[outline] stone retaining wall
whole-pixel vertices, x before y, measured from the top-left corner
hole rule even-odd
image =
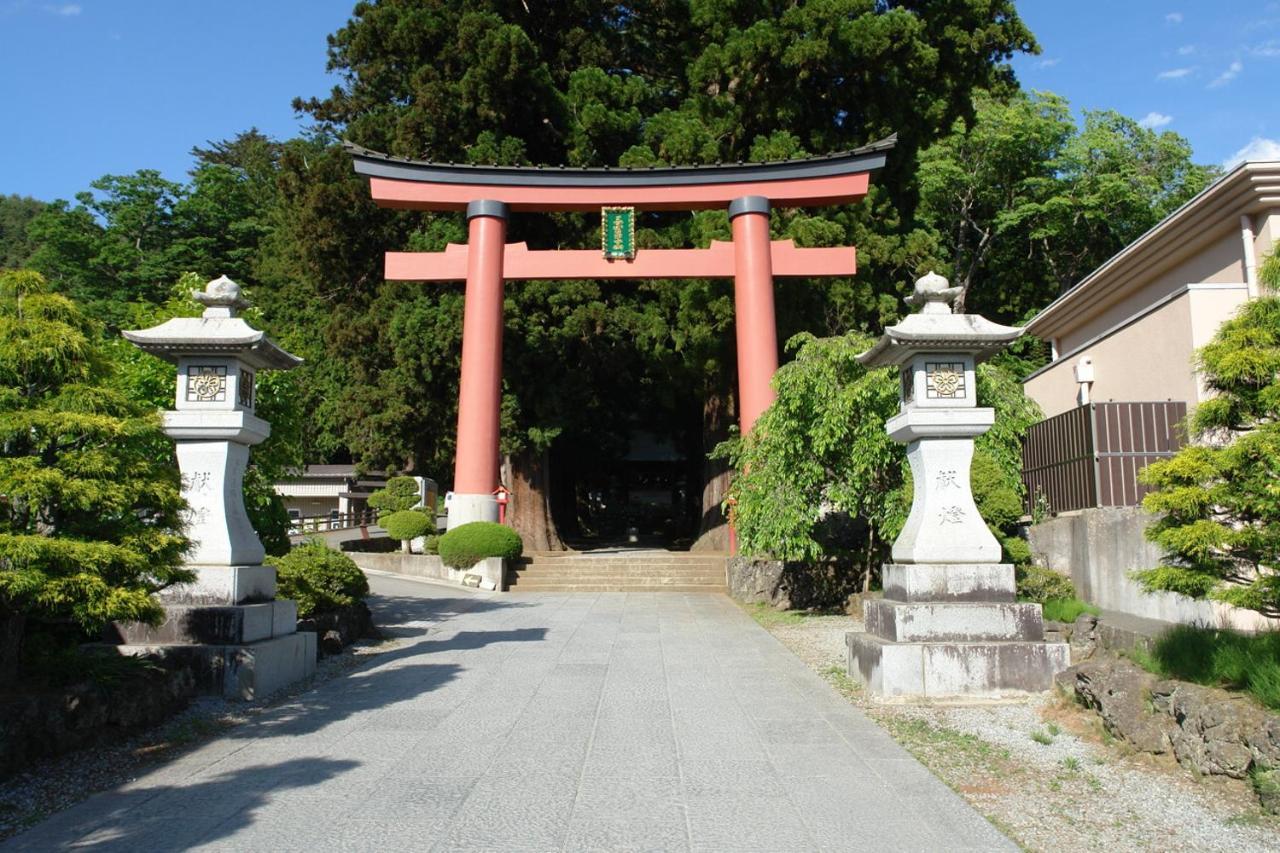
[[[500,558],[488,558],[465,570],[454,569],[446,566],[438,555],[406,554],[402,552],[388,553],[373,553],[349,552],[348,556],[362,569],[378,571],[414,577],[450,582],[462,586],[467,575],[478,576],[499,591],[505,590],[505,562]]]
[[[137,731],[157,724],[185,708],[198,689],[194,674],[189,667],[157,661],[160,669],[139,674],[110,687],[92,684],[75,685],[64,689],[0,696],[0,778],[6,778],[34,760],[64,754],[85,746],[112,742]]]
[[[1162,560],[1162,551],[1144,537],[1152,517],[1137,507],[1104,507],[1063,514],[1030,527],[1027,538],[1036,562],[1072,579],[1079,597],[1103,609],[1156,620],[1247,630],[1260,630],[1274,624],[1258,614],[1216,602],[1200,601],[1169,592],[1148,593],[1128,575],[1132,570],[1155,567]]]

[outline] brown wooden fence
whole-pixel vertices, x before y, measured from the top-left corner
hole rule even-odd
[[[1040,494],[1052,513],[1093,507],[1137,505],[1149,489],[1138,481],[1137,473],[1154,461],[1172,456],[1184,443],[1183,421],[1187,413],[1186,402],[1107,402],[1078,407],[1031,426],[1022,443],[1022,475],[1027,494],[1027,512],[1031,513]]]

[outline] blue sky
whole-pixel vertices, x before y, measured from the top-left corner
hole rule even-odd
[[[51,0],[0,0],[0,100],[6,120],[0,130],[0,194],[17,193],[42,198],[71,197],[100,175],[155,167],[175,181],[185,178],[191,146],[228,137],[253,125],[277,138],[295,134],[302,126],[289,107],[292,96],[324,93],[334,82],[325,72],[325,36],[346,22],[354,0]],[[1014,60],[1024,86],[1063,93],[1077,109],[1113,109],[1190,138],[1198,161],[1224,164],[1247,150],[1250,156],[1280,158],[1280,0],[1165,3],[1140,0],[1022,0],[1018,8],[1042,44],[1043,55]]]

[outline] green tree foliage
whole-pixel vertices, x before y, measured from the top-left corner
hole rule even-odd
[[[1280,255],[1273,254],[1264,264],[1260,277],[1270,293],[1243,305],[1198,354],[1198,369],[1213,396],[1199,405],[1190,419],[1190,432],[1199,439],[1168,460],[1151,465],[1142,472],[1143,481],[1156,488],[1143,500],[1143,507],[1159,517],[1148,527],[1147,536],[1166,551],[1166,560],[1158,567],[1138,570],[1133,574],[1148,590],[1166,590],[1198,598],[1210,598],[1271,615],[1280,615],[1280,495],[1275,484],[1280,480],[1280,295]]]
[[[188,185],[165,180],[156,170],[141,170],[131,175],[106,175],[91,184],[92,191],[77,194],[75,206],[62,199],[44,207],[27,225],[27,239],[35,246],[26,261],[60,289],[104,319],[112,329],[120,327],[128,316],[127,302],[164,303],[173,281],[186,272],[195,272],[206,280],[225,274],[240,282],[251,282],[259,244],[272,228],[270,214],[277,196],[273,180],[280,147],[252,129],[230,141],[211,143],[209,149],[193,149],[197,162]]]
[[[437,546],[440,557],[447,566],[458,568],[470,568],[483,559],[495,557],[511,560],[519,558],[523,550],[523,543],[520,535],[506,525],[490,522],[478,521],[460,525],[440,536]]]
[[[919,172],[921,228],[936,242],[941,267],[964,292],[958,305],[1005,321],[1016,320],[1041,307],[1064,287],[1069,287],[1206,186],[1217,170],[1192,163],[1189,143],[1175,133],[1151,131],[1112,111],[1085,112],[1084,126],[1078,129],[1066,100],[1050,93],[1020,93],[1000,99],[984,92],[976,96],[973,122],[956,121],[951,133],[921,153]]]
[[[393,513],[412,509],[421,503],[421,490],[417,480],[410,476],[390,477],[384,488],[373,491],[368,500],[368,505],[379,511],[380,515],[384,513]]]
[[[277,596],[297,602],[299,618],[304,618],[321,613],[332,612],[351,606],[363,600],[370,593],[367,578],[350,557],[329,548],[320,540],[309,540],[281,556],[269,557],[266,562],[277,569]]]
[[[817,560],[829,556],[852,556],[871,570],[901,529],[910,506],[911,486],[904,445],[892,441],[884,431],[885,420],[898,412],[899,381],[895,370],[866,371],[854,358],[873,343],[867,335],[854,334],[823,339],[801,334],[787,344],[796,357],[776,375],[777,402],[759,419],[750,437],[730,441],[717,451],[729,457],[738,473],[732,488],[734,515],[743,552],[797,560]],[[996,427],[977,439],[971,480],[978,509],[1003,538],[1009,536],[1020,513],[1021,494],[1019,441],[1023,431],[1042,416],[1037,407],[1023,395],[1018,377],[989,362],[978,368],[978,403],[996,408]],[[867,532],[843,545],[844,553],[822,534],[825,520],[844,512]]]
[[[179,514],[182,507],[171,448],[154,414],[115,391],[104,381],[111,367],[97,341],[98,329],[69,298],[49,291],[42,276],[29,270],[0,274],[0,496],[0,620],[69,620],[90,632],[113,620],[155,620],[160,612],[150,593],[190,576],[179,564],[186,546]],[[0,677],[13,675],[14,648],[0,652]]]
[[[28,224],[43,209],[44,204],[36,199],[14,195],[0,196],[0,270],[13,269],[24,266],[35,248],[28,234]]]

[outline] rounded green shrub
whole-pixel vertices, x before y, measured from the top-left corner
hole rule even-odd
[[[391,538],[403,541],[411,540],[425,535],[434,525],[434,520],[424,513],[416,510],[403,510],[388,514],[379,520],[379,524],[385,529]]]
[[[297,604],[299,617],[304,618],[318,613],[331,612],[355,604],[363,599],[369,592],[368,579],[349,556],[330,549],[320,540],[309,540],[281,557],[269,557],[264,561],[277,569],[277,597],[294,600]]]
[[[468,523],[455,528],[442,535],[438,541],[438,551],[444,563],[453,568],[470,568],[483,559],[491,557],[514,559],[520,556],[523,548],[521,537],[514,530],[501,524],[480,521]]]
[[[1075,589],[1071,579],[1050,569],[1033,564],[1016,566],[1017,586],[1017,595],[1022,600],[1041,603],[1057,599],[1071,599],[1075,597]]]

